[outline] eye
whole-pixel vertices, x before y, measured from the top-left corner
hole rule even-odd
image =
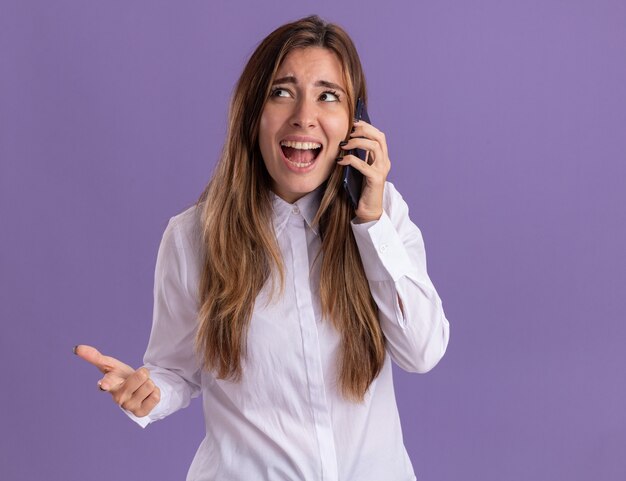
[[[273,89],[272,88],[270,95],[272,97],[287,97],[291,96],[290,92],[286,89],[278,87]]]
[[[320,96],[320,100],[324,101],[325,102],[339,102],[340,98],[338,93],[334,91],[324,91]]]

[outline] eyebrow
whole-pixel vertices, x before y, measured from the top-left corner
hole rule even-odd
[[[339,90],[345,94],[345,90],[339,85],[335,83],[329,81],[323,80],[317,80],[314,85],[317,87],[321,87],[330,88],[334,89]],[[286,76],[274,80],[271,85],[282,84],[298,84],[296,77],[292,76]]]

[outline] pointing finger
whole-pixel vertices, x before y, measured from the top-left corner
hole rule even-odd
[[[85,345],[78,345],[74,347],[74,354],[93,365],[97,367],[101,372],[105,373],[106,366],[105,366],[102,354],[95,348],[91,346]]]
[[[112,357],[103,355],[94,347],[87,345],[78,345],[74,347],[73,352],[79,357],[97,367],[103,374],[115,370],[117,370],[129,376],[134,371],[131,367],[120,361]]]

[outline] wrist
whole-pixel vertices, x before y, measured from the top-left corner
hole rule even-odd
[[[355,225],[356,224],[361,224],[370,222],[377,221],[381,218],[382,214],[382,211],[380,214],[376,215],[357,215],[354,220]]]

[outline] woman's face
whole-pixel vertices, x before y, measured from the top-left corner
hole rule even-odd
[[[288,53],[278,70],[272,86],[271,94],[266,103],[260,119],[259,146],[266,167],[272,179],[272,191],[291,204],[320,185],[329,177],[339,152],[339,143],[346,138],[350,120],[341,63],[335,53],[322,47],[297,48]]]

